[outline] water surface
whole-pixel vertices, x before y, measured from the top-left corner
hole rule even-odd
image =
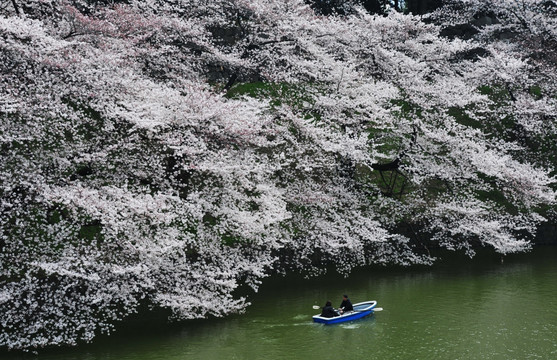
[[[547,359],[557,359],[557,247],[541,247],[530,253],[507,257],[502,264],[498,256],[483,254],[471,260],[462,255],[444,254],[443,261],[431,267],[391,268],[361,268],[347,278],[332,274],[309,280],[296,276],[266,280],[258,293],[251,297],[252,305],[245,314],[221,319],[198,320],[172,324],[156,320],[154,314],[127,322],[111,337],[99,338],[93,343],[70,349],[56,349],[42,352],[37,356],[0,352],[1,359],[35,358],[48,360],[141,359],[305,359]],[[325,325],[312,323],[311,316],[318,312],[311,307],[316,304],[322,306],[328,298],[338,307],[343,293],[348,293],[353,302],[376,299],[384,310],[366,318],[345,324]]]

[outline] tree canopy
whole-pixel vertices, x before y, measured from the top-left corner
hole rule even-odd
[[[224,315],[243,310],[250,302],[236,290],[245,283],[255,289],[264,277],[277,272],[300,271],[312,276],[333,263],[340,272],[366,264],[430,264],[433,260],[427,247],[436,246],[473,253],[479,245],[503,254],[527,250],[539,223],[555,217],[557,133],[557,4],[549,0],[452,1],[423,17],[389,10],[382,15],[372,14],[355,2],[346,13],[325,14],[303,0],[55,1],[8,2],[0,11],[0,346],[25,349],[52,345],[72,345],[113,329],[115,323],[137,310],[141,304],[171,309],[177,319]]]

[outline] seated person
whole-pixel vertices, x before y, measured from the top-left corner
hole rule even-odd
[[[341,304],[339,310],[340,308],[341,313],[347,312],[349,311],[353,311],[353,306],[347,295],[343,295],[343,300]]]
[[[338,314],[336,310],[332,307],[332,305],[331,301],[327,301],[325,307],[323,307],[322,312],[320,316],[328,318],[332,318],[333,317],[338,316]]]

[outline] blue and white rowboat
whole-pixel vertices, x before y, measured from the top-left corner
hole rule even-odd
[[[367,301],[363,302],[357,303],[353,305],[354,310],[352,311],[346,312],[341,315],[330,318],[323,317],[319,315],[313,316],[313,321],[318,323],[331,324],[339,323],[359,319],[369,315],[373,313],[375,308],[377,304],[377,301]]]

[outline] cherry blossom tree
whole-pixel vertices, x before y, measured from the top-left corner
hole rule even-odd
[[[270,274],[293,271],[316,275],[333,263],[341,273],[366,264],[430,264],[433,260],[427,249],[432,245],[472,253],[480,245],[503,254],[527,250],[533,234],[555,204],[555,159],[545,156],[555,143],[555,58],[539,56],[555,39],[553,18],[538,4],[525,10],[503,0],[496,3],[497,21],[479,28],[471,39],[441,36],[446,28],[474,21],[483,5],[480,1],[451,3],[426,19],[393,11],[385,16],[372,15],[354,2],[349,13],[325,16],[301,0],[160,1],[95,2],[77,1],[30,1],[18,8],[6,7],[0,14],[0,200],[0,346],[18,349],[74,344],[114,330],[114,324],[144,306],[169,308],[177,320],[242,312],[249,303],[249,293],[237,294],[241,284],[256,288]]]

